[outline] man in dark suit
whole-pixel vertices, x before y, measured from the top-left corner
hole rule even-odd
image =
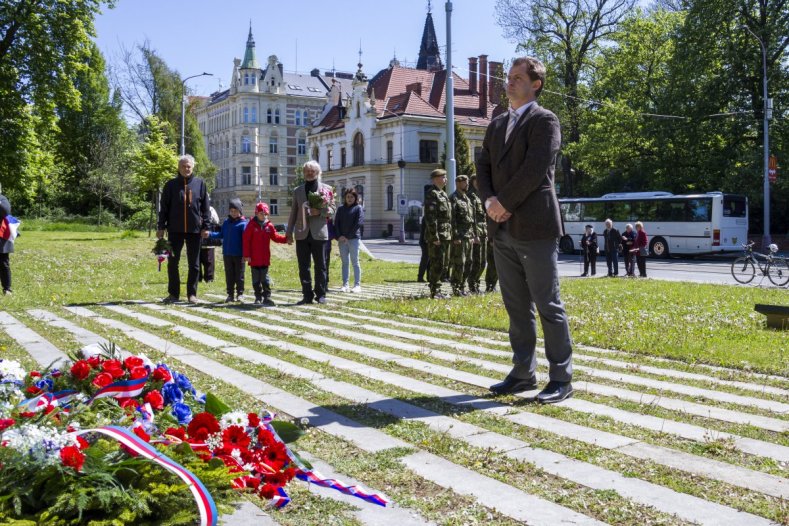
[[[506,90],[511,104],[509,111],[495,118],[487,129],[477,167],[479,189],[488,214],[488,235],[492,240],[503,300],[510,319],[509,335],[513,353],[513,368],[504,381],[489,387],[494,394],[508,394],[536,389],[536,310],[539,314],[544,334],[546,356],[550,364],[548,385],[535,397],[541,403],[559,402],[572,395],[572,345],[566,313],[560,297],[557,263],[558,238],[562,235],[559,206],[554,187],[554,168],[560,145],[560,125],[555,115],[537,104],[536,100],[543,88],[545,79],[545,67],[539,60],[529,57],[515,59],[509,71]]]

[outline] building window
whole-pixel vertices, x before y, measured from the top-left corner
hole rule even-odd
[[[393,162],[393,142],[391,141],[387,141],[386,144],[386,154],[387,164],[392,164]]]
[[[331,171],[332,170],[333,160],[333,149],[328,147],[327,152],[327,171]]]
[[[319,151],[318,147],[314,147],[312,151],[312,160],[317,161],[319,160]]]
[[[341,168],[347,167],[346,166],[346,148],[342,147],[340,151],[340,164]]]
[[[393,185],[387,185],[386,192],[386,210],[393,210],[394,206],[394,192]]]
[[[232,167],[232,186],[236,186],[237,184],[237,174],[235,166],[233,169]]]
[[[360,104],[357,100],[356,105],[356,118],[360,118],[361,113],[360,108]]]
[[[425,163],[438,163],[438,142],[434,140],[420,140],[420,162]]]
[[[251,85],[255,85],[256,83],[256,74],[250,74],[250,83]]]
[[[251,185],[251,167],[247,166],[243,167],[242,168],[242,185]]]
[[[249,121],[249,111],[247,107],[244,107],[243,112],[243,123],[248,123]]]
[[[267,118],[266,122],[269,124],[273,123],[272,122],[272,112],[271,108],[268,108],[267,111]]]
[[[249,76],[246,72],[244,75],[244,85],[248,85],[249,83]]]
[[[274,119],[274,123],[277,124],[281,123],[280,122],[280,111],[277,107],[277,109],[275,109]]]
[[[269,185],[272,186],[277,186],[279,185],[278,178],[278,168],[276,167],[270,167],[269,170]]]
[[[364,165],[364,141],[362,133],[358,132],[354,137],[353,142],[353,166],[359,166]]]
[[[300,126],[301,124],[301,112],[300,110],[296,110],[295,115],[295,124],[296,126]]]
[[[270,199],[269,206],[270,211],[270,215],[274,216],[278,215],[278,200],[276,199]]]
[[[269,153],[274,154],[278,152],[278,139],[276,135],[272,134],[270,138],[269,145]]]
[[[256,123],[257,121],[257,111],[255,106],[254,105],[251,109],[251,121],[249,122]]]
[[[306,155],[306,137],[299,137],[297,141],[297,154],[300,155]]]
[[[251,153],[251,140],[249,136],[248,135],[244,135],[243,137],[242,135],[242,152],[240,153]]]

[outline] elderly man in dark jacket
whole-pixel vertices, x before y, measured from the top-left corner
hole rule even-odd
[[[184,244],[186,244],[188,273],[187,280],[187,296],[190,303],[197,303],[197,287],[199,272],[199,257],[202,238],[207,238],[209,234],[210,218],[209,200],[206,186],[203,180],[193,175],[195,161],[191,155],[180,156],[178,167],[179,175],[165,183],[161,199],[158,223],[157,237],[161,239],[166,231],[173,250],[168,259],[168,296],[164,302],[178,301],[180,294],[179,260]]]
[[[504,381],[489,388],[496,394],[509,394],[536,388],[536,314],[538,312],[543,330],[546,356],[549,362],[549,383],[535,398],[542,403],[559,402],[572,395],[572,345],[566,313],[559,292],[557,245],[561,232],[561,220],[554,185],[554,167],[561,142],[559,121],[553,113],[539,106],[537,99],[544,86],[546,69],[539,60],[529,57],[514,59],[508,74],[506,90],[511,105],[510,110],[493,119],[487,130],[477,165],[479,191],[488,213],[488,234],[494,241],[495,262],[499,277],[502,296],[510,321],[509,335],[513,354],[513,368]]]

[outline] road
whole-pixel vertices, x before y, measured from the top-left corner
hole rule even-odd
[[[668,280],[707,283],[736,284],[730,272],[731,261],[738,254],[693,258],[647,259],[647,273],[650,278]],[[418,264],[420,257],[420,249],[416,241],[410,240],[403,244],[391,239],[364,239],[364,245],[376,258],[388,261],[413,263]],[[582,271],[582,264],[580,256],[559,254],[559,271],[561,277],[578,277]],[[605,257],[598,257],[598,278],[604,278],[607,272],[606,268]],[[773,286],[766,277],[762,279],[757,275],[752,285]],[[620,273],[624,275],[624,263],[620,257]]]

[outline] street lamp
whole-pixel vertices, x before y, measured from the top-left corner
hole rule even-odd
[[[764,220],[764,230],[762,244],[763,250],[767,251],[767,247],[771,244],[770,225],[770,194],[769,171],[769,122],[771,110],[770,100],[768,98],[766,49],[763,40],[746,25],[744,24],[739,27],[748,31],[753,37],[757,39],[760,45],[762,53],[763,79],[763,102],[764,106],[763,111],[763,156]]]
[[[210,73],[204,72],[203,73],[194,75],[186,78],[182,82],[182,93],[181,116],[181,123],[180,146],[180,154],[183,155],[185,154],[185,101],[186,97],[185,90],[185,83],[190,79],[202,76],[214,76]]]
[[[401,119],[400,146],[400,159],[397,163],[400,170],[400,189],[398,199],[398,209],[399,207],[399,200],[405,197],[407,205],[407,197],[405,196],[404,181],[404,169],[407,164],[404,159],[403,150],[403,144],[405,131],[403,128],[403,124]],[[401,243],[405,243],[405,215],[398,210],[400,217],[400,228],[398,241]],[[395,117],[402,118],[402,115],[397,114],[383,107],[383,112],[388,113]]]

